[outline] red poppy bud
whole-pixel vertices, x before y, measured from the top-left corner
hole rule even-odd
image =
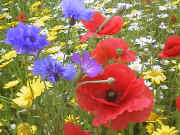
[[[172,22],[170,23],[175,23],[176,21],[176,17],[175,16],[171,16],[170,21]]]
[[[173,36],[169,36],[167,39],[165,46],[162,51],[158,54],[159,57],[164,58],[173,58],[180,57],[180,36],[174,35]]]

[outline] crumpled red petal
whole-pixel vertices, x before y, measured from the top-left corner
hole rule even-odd
[[[122,28],[123,22],[123,18],[120,16],[114,16],[105,24],[104,25],[102,29],[98,31],[97,31],[100,26],[105,22],[105,17],[104,17],[98,12],[94,12],[94,15],[92,17],[93,20],[91,20],[87,22],[85,20],[81,20],[81,21],[85,27],[89,32],[81,37],[80,42],[86,42],[88,38],[92,37],[92,35],[97,37],[105,35],[110,35],[117,34]]]
[[[123,18],[119,16],[115,16],[111,18],[110,21],[107,22],[104,26],[102,30],[98,31],[98,34],[101,35],[112,35],[117,33],[120,32],[121,28],[122,29],[123,22]]]
[[[87,23],[85,20],[81,20],[81,21],[85,27],[87,29],[88,29],[89,32],[96,32],[96,29],[105,21],[105,17],[103,16],[98,12],[94,12],[93,16],[92,17],[93,20],[89,20]]]
[[[98,43],[95,49],[91,52],[91,56],[94,56],[96,60],[97,61],[101,64],[105,64],[111,59],[115,59],[113,60],[118,61],[119,57],[120,59],[120,60],[124,62],[128,62],[135,61],[136,57],[135,53],[134,51],[130,51],[128,50],[129,46],[123,39],[117,38],[109,38],[105,39],[99,42]],[[122,49],[122,54],[117,54],[117,49]]]

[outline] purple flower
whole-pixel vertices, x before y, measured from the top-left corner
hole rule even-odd
[[[62,0],[61,4],[62,6],[62,11],[64,15],[65,18],[69,17],[75,19],[75,20],[82,19],[87,21],[93,19],[90,17],[94,14],[93,13],[90,9],[86,9],[84,3],[80,0]]]
[[[37,55],[39,51],[43,49],[43,48],[51,43],[46,40],[46,36],[45,35],[41,36],[40,33],[41,29],[33,25],[28,26],[28,24],[19,23],[15,28],[9,28],[6,34],[6,38],[5,43],[11,45],[18,53],[29,54]]]
[[[43,80],[46,79],[50,81],[55,84],[56,84],[56,81],[60,80],[60,78],[61,76],[66,79],[70,80],[75,76],[76,72],[76,71],[73,65],[72,64],[68,64],[65,68],[63,67],[62,63],[57,60],[50,57],[48,57],[41,59],[37,59],[34,63],[33,69],[32,72],[34,75],[41,75],[41,79]]]
[[[88,52],[84,52],[82,57],[82,59],[78,53],[74,53],[72,57],[72,60],[77,64],[81,66],[83,73],[87,74],[89,77],[93,77],[97,76],[97,75],[102,73],[103,72],[102,67],[99,63],[98,63],[92,58],[90,56]]]

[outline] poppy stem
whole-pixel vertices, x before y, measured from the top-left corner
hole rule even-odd
[[[129,125],[129,135],[134,135],[134,125],[135,124],[131,123]]]
[[[179,131],[180,129],[180,119],[179,115],[180,117],[180,112],[178,112],[177,109],[175,113],[176,117],[175,115],[176,119],[176,126]]]
[[[106,83],[111,84],[116,80],[112,77],[110,77],[106,80],[102,80],[90,81],[85,81],[78,84],[78,87],[85,84],[90,83]]]

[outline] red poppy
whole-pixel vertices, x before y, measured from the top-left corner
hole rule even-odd
[[[152,110],[153,106],[153,99],[152,92],[144,84],[143,78],[137,79],[134,71],[130,69],[127,65],[123,64],[115,63],[117,64],[110,64],[106,66],[104,70],[104,74],[93,78],[86,77],[80,80],[81,82],[86,81],[105,80],[110,77],[113,77],[115,80],[115,82],[111,84],[105,83],[90,83],[84,84],[78,87],[76,93],[77,91],[77,97],[79,105],[83,109],[88,111],[95,116],[93,121],[93,125],[96,126],[104,125],[114,130],[118,130],[123,129],[127,127],[128,123],[135,122],[142,122],[146,120],[150,114]]]
[[[87,132],[81,131],[81,130],[80,126],[77,126],[72,123],[72,122],[68,122],[64,124],[63,130],[65,135],[90,135],[90,131],[85,131]]]
[[[172,22],[170,23],[175,23],[177,19],[176,18],[175,16],[171,16],[170,21]]]
[[[25,14],[22,12],[20,12],[19,16],[15,19],[20,20],[18,21],[23,22],[27,21]]]
[[[177,97],[176,100],[176,105],[179,112],[180,112],[180,97]]]
[[[158,54],[159,57],[164,58],[173,58],[180,57],[180,36],[174,35],[173,36],[169,36],[167,39],[164,49]]]
[[[105,39],[99,42],[96,47],[91,53],[92,56],[95,56],[96,61],[97,61],[101,64],[106,64],[110,59],[114,59],[116,61],[120,58],[121,61],[126,62],[134,61],[136,58],[135,52],[133,51],[128,50],[129,45],[122,39],[118,38],[108,38],[106,39]],[[119,48],[119,53],[118,51]]]
[[[86,40],[90,37],[97,36],[95,37],[106,35],[112,35],[117,33],[121,30],[123,23],[123,18],[119,16],[115,16],[110,19],[103,27],[102,29],[97,32],[97,33],[96,35],[96,30],[104,23],[105,19],[106,18],[99,13],[98,12],[94,12],[94,15],[92,16],[93,20],[86,22],[85,20],[81,20],[84,25],[86,29],[88,29],[89,32],[82,36],[80,41],[82,42],[86,42]]]

